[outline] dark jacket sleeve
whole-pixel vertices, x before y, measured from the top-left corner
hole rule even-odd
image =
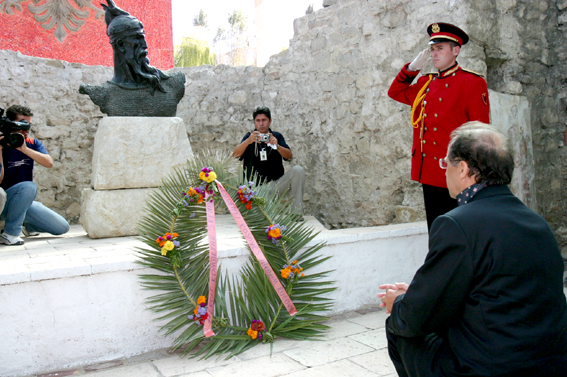
[[[397,297],[392,309],[391,318],[388,322],[388,330],[397,335],[405,337],[412,337],[424,335],[434,332],[441,333],[448,328],[462,310],[469,293],[473,275],[473,269],[469,246],[465,234],[457,223],[450,217],[445,215],[437,218],[433,224],[430,234],[429,251],[424,264],[417,272],[405,295]]]

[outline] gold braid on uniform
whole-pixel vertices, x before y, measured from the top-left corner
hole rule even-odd
[[[412,106],[411,115],[411,121],[413,128],[418,128],[420,122],[423,118],[424,111],[424,107],[421,105],[421,110],[418,118],[414,121],[414,116],[415,112],[418,107],[423,101],[426,95],[426,90],[431,82],[433,78],[433,74],[429,74],[429,79],[426,83],[420,90],[417,95]]]

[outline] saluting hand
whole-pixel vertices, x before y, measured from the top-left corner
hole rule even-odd
[[[419,71],[422,69],[430,62],[431,58],[431,48],[427,48],[420,52],[417,56],[410,64],[408,68],[412,71]]]

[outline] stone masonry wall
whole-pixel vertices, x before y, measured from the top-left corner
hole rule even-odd
[[[458,24],[469,33],[471,40],[463,49],[458,61],[465,67],[486,74],[489,88],[498,92],[526,96],[530,100],[536,169],[537,201],[540,213],[550,222],[565,246],[567,240],[560,236],[566,233],[567,148],[563,148],[562,133],[565,129],[566,92],[564,75],[567,50],[563,43],[567,20],[567,1],[489,0],[446,1],[374,0],[339,0],[333,5],[294,21],[295,33],[288,50],[273,57],[265,68],[251,67],[206,66],[179,69],[187,75],[186,95],[178,106],[178,115],[184,120],[193,150],[197,153],[205,149],[232,151],[246,131],[253,129],[252,110],[259,105],[269,106],[273,112],[273,129],[283,133],[294,152],[295,158],[288,166],[299,164],[307,169],[306,210],[330,227],[367,226],[424,219],[420,186],[409,180],[411,133],[408,107],[387,98],[387,89],[399,69],[427,45],[426,25],[440,21]],[[8,51],[0,51],[0,106],[21,102],[34,108],[36,136],[44,141],[56,161],[54,169],[38,168],[36,178],[41,190],[39,199],[74,221],[78,221],[80,190],[90,185],[92,145],[98,121],[103,115],[87,97],[77,93],[80,83],[100,84],[112,77],[112,69],[27,57]]]

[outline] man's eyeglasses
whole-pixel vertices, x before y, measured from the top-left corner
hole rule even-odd
[[[447,169],[448,165],[446,159],[444,158],[440,158],[439,161],[439,165],[441,169]]]

